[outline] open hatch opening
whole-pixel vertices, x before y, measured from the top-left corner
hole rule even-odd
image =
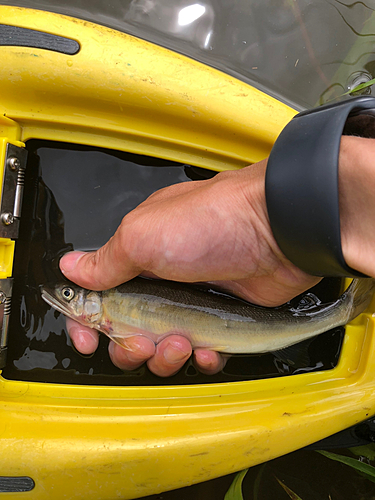
[[[215,172],[156,158],[76,145],[43,141],[29,141],[26,146],[29,152],[19,237],[17,241],[14,266],[14,282],[9,332],[7,365],[1,374],[7,379],[93,385],[171,385],[224,382],[273,377],[313,371],[332,369],[337,364],[344,333],[343,327],[333,330],[301,344],[294,359],[287,360],[274,354],[238,355],[231,357],[223,371],[215,376],[207,376],[197,372],[190,360],[177,375],[166,379],[156,377],[144,366],[132,372],[124,373],[111,363],[107,350],[108,340],[104,333],[100,335],[99,349],[91,356],[84,356],[75,351],[65,331],[65,318],[45,304],[40,295],[40,285],[61,280],[62,276],[58,270],[58,259],[66,252],[72,250],[93,250],[103,245],[113,234],[124,216],[156,190],[172,184],[211,177]],[[313,290],[324,301],[332,300],[340,294],[341,283],[340,279],[326,279]]]

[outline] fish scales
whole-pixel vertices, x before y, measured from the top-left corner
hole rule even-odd
[[[261,307],[205,287],[162,280],[154,280],[143,278],[135,278],[114,289],[101,292],[89,291],[70,284],[59,285],[53,289],[43,288],[42,297],[51,305],[64,314],[83,324],[100,330],[122,346],[126,346],[126,338],[138,334],[147,336],[156,343],[172,333],[176,333],[186,336],[191,341],[193,348],[202,347],[229,353],[248,353],[272,351],[286,347],[335,327],[345,324],[365,309],[371,300],[375,286],[375,280],[368,278],[354,280],[347,290],[335,301],[328,303],[321,303],[312,293],[305,293],[297,307],[293,307],[289,304],[274,308]]]

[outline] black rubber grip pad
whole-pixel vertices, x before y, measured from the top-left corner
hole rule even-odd
[[[18,493],[27,492],[33,490],[35,486],[35,483],[31,477],[23,476],[14,477],[4,476],[0,476],[0,493],[9,493],[13,492]]]
[[[374,122],[375,98],[364,96],[306,111],[295,116],[283,130],[277,139],[271,152],[266,171],[266,199],[271,229],[280,248],[286,257],[298,267],[311,275],[322,276],[365,276],[347,266],[342,253],[340,226],[338,179],[338,161],[341,137],[345,129],[350,134],[350,118],[355,123],[357,135],[361,120]],[[365,132],[362,136],[372,136]]]
[[[74,55],[80,50],[80,46],[77,41],[67,38],[39,31],[19,27],[0,24],[0,46],[18,46],[29,47],[48,50],[70,55]]]

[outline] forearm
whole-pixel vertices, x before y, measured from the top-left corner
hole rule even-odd
[[[375,276],[375,139],[369,139],[351,136],[342,136],[339,160],[339,197],[342,250],[347,264],[354,269],[370,276]]]

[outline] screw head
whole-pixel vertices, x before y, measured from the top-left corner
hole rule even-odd
[[[14,218],[13,214],[9,212],[4,212],[6,213],[1,214],[1,219],[4,225],[5,224],[7,226],[13,224],[14,220]]]
[[[21,165],[20,160],[16,157],[11,157],[7,159],[7,164],[11,170],[17,170],[19,169]]]

